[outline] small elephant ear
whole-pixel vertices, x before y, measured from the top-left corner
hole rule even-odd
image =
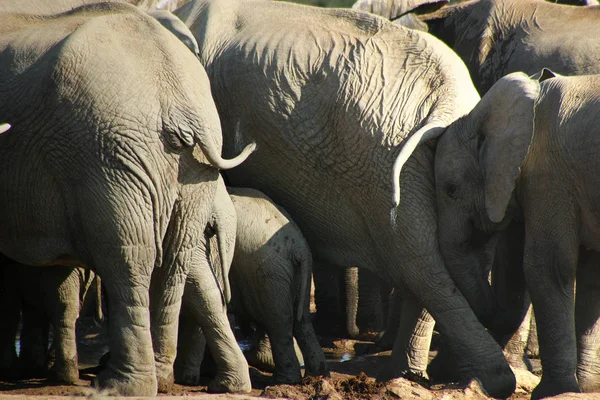
[[[485,179],[485,205],[488,216],[492,222],[500,222],[504,218],[506,210],[520,172],[520,168],[529,150],[534,131],[534,106],[539,93],[539,83],[520,72],[505,76],[492,86],[472,112],[476,125],[479,129],[477,140],[484,139],[479,155]]]
[[[560,75],[554,72],[547,68],[543,68],[542,70],[530,76],[531,79],[536,80],[540,83],[548,79],[554,78],[556,77],[560,77]]]

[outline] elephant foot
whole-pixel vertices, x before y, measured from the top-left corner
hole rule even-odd
[[[79,379],[79,373],[78,366],[76,358],[75,360],[65,360],[65,362],[57,363],[51,368],[48,374],[48,378],[53,381],[58,382],[69,384],[76,384]]]
[[[92,382],[92,386],[106,392],[110,395],[131,396],[145,396],[153,397],[157,395],[157,380],[156,375],[153,371],[151,374],[142,374],[134,372],[121,372],[116,370],[110,365],[105,369]]]
[[[252,388],[248,368],[244,371],[240,371],[237,375],[231,372],[227,373],[219,374],[208,384],[208,392],[213,393],[246,393],[250,392]]]
[[[166,393],[170,392],[173,388],[174,382],[174,376],[172,373],[165,376],[161,375],[157,375],[157,389],[158,393]]]
[[[581,391],[574,376],[568,379],[562,378],[557,379],[551,378],[544,374],[538,386],[532,391],[531,398],[533,400],[555,396],[564,393],[572,392],[577,393],[581,392]]]

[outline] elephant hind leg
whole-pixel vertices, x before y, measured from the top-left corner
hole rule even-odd
[[[577,378],[581,389],[585,392],[600,392],[600,253],[581,249],[577,273],[577,278],[575,316],[578,351]]]
[[[67,275],[66,279],[61,279],[54,300],[51,302],[54,307],[51,311],[54,337],[53,344],[55,355],[55,360],[54,365],[51,371],[51,375],[56,381],[69,383],[73,384],[77,382],[79,378],[77,349],[75,333],[80,303],[80,278],[79,273],[76,269],[64,267],[63,273]],[[57,272],[54,270],[48,272]]]

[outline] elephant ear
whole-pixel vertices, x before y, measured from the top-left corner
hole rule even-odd
[[[560,75],[547,68],[543,68],[542,70],[530,76],[530,78],[536,80],[540,83],[548,79],[554,78],[556,77],[560,77]]]
[[[483,167],[484,178],[485,204],[487,214],[492,222],[500,222],[504,218],[506,210],[520,172],[520,168],[529,150],[534,131],[534,106],[540,90],[538,80],[532,80],[522,72],[507,75],[494,84],[474,109],[471,114],[478,128],[475,139],[482,145],[479,151],[480,163]]]

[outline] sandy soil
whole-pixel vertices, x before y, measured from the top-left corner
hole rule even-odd
[[[467,386],[449,385],[429,385],[425,382],[418,383],[403,379],[398,379],[384,383],[375,382],[375,377],[380,368],[389,361],[390,352],[358,355],[368,350],[369,343],[349,340],[331,340],[323,340],[324,348],[328,358],[331,377],[326,379],[320,378],[305,378],[300,385],[286,385],[268,386],[269,375],[251,367],[253,391],[246,395],[218,395],[205,393],[208,380],[200,386],[190,386],[176,385],[168,395],[162,393],[158,398],[185,397],[189,399],[196,397],[211,399],[249,399],[258,397],[300,399],[416,399],[424,400],[433,399],[488,399],[476,381]],[[26,399],[35,396],[50,398],[61,396],[79,397],[88,399],[106,397],[90,387],[98,360],[107,349],[105,332],[89,321],[84,321],[78,324],[78,348],[80,359],[80,381],[75,385],[62,385],[54,384],[43,379],[32,379],[15,382],[0,382],[0,398],[16,400]],[[539,381],[538,377],[526,371],[516,370],[516,376],[520,386],[510,400],[529,399],[531,391]],[[568,394],[557,397],[563,399],[600,399],[599,394]]]

